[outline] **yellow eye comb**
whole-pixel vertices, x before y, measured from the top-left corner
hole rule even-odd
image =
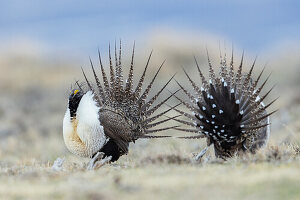
[[[75,96],[79,91],[80,90],[75,90],[74,93]]]

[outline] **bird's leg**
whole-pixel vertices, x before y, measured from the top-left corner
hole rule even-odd
[[[98,152],[93,156],[95,157],[91,157],[93,158],[89,161],[87,168],[89,170],[95,169],[94,168],[95,164],[98,159],[102,159],[104,155],[104,153],[102,152]]]
[[[107,164],[111,161],[112,157],[113,156],[109,156],[107,157],[106,157],[100,160],[96,161],[94,165],[94,169],[97,169],[101,167],[106,164]]]
[[[92,170],[100,167],[104,165],[105,164],[109,163],[112,157],[110,156],[103,159],[101,158],[103,158],[105,154],[102,152],[97,152],[97,153],[89,162],[87,168],[87,170]]]
[[[195,158],[196,161],[198,161],[204,156],[207,151],[209,147],[212,143],[211,139],[209,138],[207,138],[207,145],[200,153],[199,152]]]
[[[199,161],[204,155],[207,151],[208,150],[208,146],[206,147],[198,154],[197,155],[195,158],[196,161]]]

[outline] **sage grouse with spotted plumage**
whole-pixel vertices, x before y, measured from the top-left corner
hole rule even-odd
[[[196,138],[207,138],[207,147],[196,156],[197,161],[205,154],[209,145],[213,144],[216,157],[220,157],[225,159],[238,153],[248,151],[253,153],[259,148],[265,145],[268,140],[270,132],[269,121],[269,116],[275,112],[268,113],[266,109],[277,99],[266,105],[263,102],[274,87],[271,88],[267,93],[262,96],[260,94],[270,76],[259,86],[259,81],[263,73],[264,69],[260,72],[257,79],[253,79],[252,74],[255,63],[254,61],[248,73],[242,73],[243,61],[243,55],[237,71],[235,71],[232,57],[229,66],[227,66],[226,55],[221,59],[221,64],[218,77],[214,71],[208,53],[207,53],[209,69],[209,79],[207,82],[194,56],[195,62],[202,83],[202,87],[198,87],[196,82],[192,80],[185,70],[184,71],[196,94],[191,93],[184,88],[183,85],[177,82],[180,87],[189,98],[191,102],[186,102],[175,96],[178,100],[188,108],[192,113],[184,112],[174,107],[174,109],[191,120],[189,121],[178,119],[173,119],[179,122],[195,128],[188,129],[180,128],[174,128],[179,130],[198,134],[194,136],[180,137],[185,139]]]
[[[121,42],[118,56],[115,45],[115,64],[114,67],[109,47],[110,81],[104,70],[99,51],[99,63],[102,75],[103,83],[101,83],[95,71],[92,61],[90,60],[92,70],[95,80],[95,84],[92,84],[87,78],[83,70],[82,70],[86,83],[86,88],[80,84],[76,83],[76,88],[72,90],[69,99],[67,110],[64,117],[63,126],[63,130],[64,140],[67,147],[71,152],[79,156],[92,158],[88,168],[94,168],[96,162],[105,160],[108,161],[115,161],[128,152],[129,143],[134,142],[140,138],[161,138],[166,136],[149,135],[149,134],[170,129],[175,127],[167,127],[155,129],[150,129],[154,127],[170,120],[171,118],[154,122],[173,108],[168,109],[153,116],[153,113],[165,103],[169,99],[174,95],[172,94],[160,102],[156,102],[156,100],[174,76],[170,78],[156,94],[146,102],[146,100],[154,82],[164,62],[161,65],[145,90],[142,93],[142,88],[152,52],[150,54],[143,72],[135,89],[133,88],[134,52],[134,45],[131,59],[131,63],[127,81],[123,84],[123,67],[121,61]],[[153,102],[157,105],[152,106]]]

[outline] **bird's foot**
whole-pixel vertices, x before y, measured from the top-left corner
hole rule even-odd
[[[65,160],[65,158],[62,158],[58,157],[54,162],[52,166],[52,169],[55,171],[62,171],[63,169],[63,164]]]
[[[195,161],[198,161],[204,156],[208,149],[208,146],[206,147],[198,154],[197,155],[195,158]]]
[[[92,158],[88,164],[87,169],[88,170],[92,170],[97,169],[110,162],[112,158],[111,156],[110,156],[103,158],[105,154],[102,152],[97,152],[97,154]]]

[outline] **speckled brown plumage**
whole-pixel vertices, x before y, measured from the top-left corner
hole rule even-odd
[[[99,119],[101,124],[104,128],[105,135],[113,142],[108,143],[111,147],[102,147],[110,150],[111,151],[117,148],[120,152],[120,156],[128,152],[129,143],[141,138],[153,138],[168,137],[164,136],[149,135],[149,134],[173,128],[175,126],[158,129],[151,129],[154,127],[172,119],[164,119],[154,123],[153,122],[161,117],[173,108],[170,108],[153,116],[153,113],[165,103],[169,99],[174,95],[172,94],[154,106],[151,105],[155,103],[158,97],[173,78],[174,76],[170,78],[156,94],[148,100],[148,96],[153,84],[161,69],[164,63],[161,64],[156,73],[144,91],[142,92],[144,81],[152,54],[152,51],[148,58],[143,72],[139,80],[136,88],[133,88],[133,84],[134,76],[133,72],[134,68],[134,46],[133,49],[128,77],[125,84],[123,78],[123,63],[121,62],[122,52],[120,42],[120,48],[118,54],[115,46],[114,63],[111,55],[110,46],[109,47],[109,62],[110,78],[106,75],[99,51],[99,61],[102,77],[102,84],[98,77],[91,59],[90,61],[96,84],[96,86],[89,81],[83,71],[84,76],[88,86],[88,90],[92,90],[95,95],[95,99],[99,105]]]

